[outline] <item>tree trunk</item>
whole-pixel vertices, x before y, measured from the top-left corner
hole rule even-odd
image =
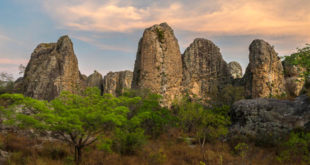
[[[75,151],[74,156],[75,154],[74,160],[75,158],[75,164],[78,165],[79,165],[82,159],[82,148],[78,146],[75,146]]]

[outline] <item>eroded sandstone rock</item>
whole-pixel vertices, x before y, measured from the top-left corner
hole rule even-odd
[[[170,106],[173,100],[177,98],[181,93],[182,70],[182,66],[181,55],[178,43],[173,31],[169,25],[165,23],[159,25],[155,25],[149,28],[145,29],[143,36],[139,43],[138,51],[136,57],[132,86],[133,89],[150,89],[150,91],[159,94],[163,96],[162,105],[166,106]]]
[[[241,65],[237,62],[233,61],[234,62],[230,62],[228,65],[228,69],[229,73],[233,79],[237,79],[242,78],[243,72],[242,74],[242,69]]]
[[[189,96],[196,97],[200,99],[209,99],[211,93],[218,91],[218,89],[228,83],[230,78],[227,66],[227,63],[223,59],[219,49],[212,41],[205,39],[198,38],[194,40],[194,42],[187,48],[182,56],[183,68],[183,82],[182,82],[185,92],[189,94]]]
[[[102,92],[103,88],[103,78],[101,74],[95,70],[93,74],[92,74],[88,77],[87,78],[87,87],[98,87]]]
[[[257,39],[252,42],[249,48],[250,52],[249,57],[250,62],[247,67],[246,72],[243,78],[245,83],[246,97],[249,98],[257,98],[262,97],[279,96],[285,94],[284,79],[283,68],[280,59],[272,46],[268,43],[262,40]]]
[[[234,103],[231,109],[231,116],[232,122],[231,133],[245,135],[258,138],[274,137],[276,138],[286,134],[291,130],[295,128],[305,128],[309,127],[310,123],[310,98],[304,95],[298,97],[293,101],[262,98],[243,100]]]
[[[304,77],[301,76],[301,75],[305,70],[304,68],[297,66],[291,65],[284,61],[283,63],[285,78],[285,84],[286,90],[289,95],[294,97],[299,96],[304,86],[305,82]]]
[[[23,91],[24,95],[32,97],[38,99],[51,100],[60,94],[61,91],[68,91],[74,93],[81,91],[85,84],[81,80],[82,77],[79,71],[77,58],[74,53],[73,46],[72,42],[68,36],[63,36],[55,43],[48,43],[50,44],[43,43],[38,45],[32,54],[29,62],[27,66],[24,74],[23,83]]]
[[[119,96],[120,94],[124,92],[125,89],[130,89],[131,87],[132,80],[133,76],[133,72],[131,71],[123,71],[119,72],[109,72],[105,77],[104,75],[103,84],[103,93],[109,93],[115,96]]]

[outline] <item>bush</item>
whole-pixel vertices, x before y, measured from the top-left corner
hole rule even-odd
[[[294,132],[290,133],[288,140],[284,142],[283,143],[280,148],[281,152],[280,152],[278,157],[276,158],[281,162],[285,162],[294,163],[298,162],[301,164],[310,164],[310,133],[306,133],[302,131],[297,131],[299,132]]]
[[[214,104],[216,106],[221,106],[226,105],[230,106],[235,102],[244,99],[245,91],[243,86],[234,86],[230,84],[225,86],[223,86],[225,87],[218,91],[220,92],[216,94],[215,93],[213,98],[212,96],[212,104]]]
[[[123,155],[130,155],[134,154],[144,145],[146,141],[146,137],[144,134],[144,130],[140,129],[137,129],[131,132],[127,130],[116,129],[113,141],[113,146],[112,146],[115,151]]]
[[[228,126],[230,123],[230,119],[228,114],[229,106],[225,106],[217,108],[209,109],[204,108],[202,105],[185,100],[178,105],[175,105],[175,109],[176,107],[180,126],[184,131],[188,133],[192,136],[198,141],[201,151],[203,158],[204,163],[206,163],[206,143],[213,141],[221,137],[225,136],[228,132]]]

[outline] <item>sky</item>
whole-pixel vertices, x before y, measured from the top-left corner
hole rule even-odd
[[[16,78],[23,76],[18,74],[18,68],[20,64],[27,65],[33,50],[40,43],[56,42],[61,35],[68,35],[72,39],[75,53],[78,59],[80,71],[86,75],[90,75],[95,69],[104,75],[110,71],[133,70],[136,53],[139,40],[142,36],[144,29],[153,25],[166,22],[173,28],[182,54],[195,38],[205,38],[214,42],[220,49],[224,59],[228,62],[237,61],[241,64],[244,71],[247,65],[249,53],[248,48],[253,39],[263,39],[273,45],[280,56],[291,54],[299,48],[310,42],[310,0],[29,0],[0,0],[0,72],[6,72],[11,74]]]

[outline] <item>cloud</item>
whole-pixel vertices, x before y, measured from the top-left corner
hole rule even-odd
[[[119,51],[124,52],[131,53],[133,52],[132,48],[119,46],[116,46],[104,44],[100,42],[95,39],[97,37],[88,37],[76,35],[71,35],[73,39],[74,38],[79,40],[90,44],[93,45],[102,50],[108,50]]]
[[[16,59],[4,58],[0,58],[0,64],[4,64],[15,65],[23,64],[24,65],[28,63],[28,60],[24,59],[19,58],[21,59]]]
[[[10,38],[4,35],[0,34],[0,41],[3,40],[7,41],[12,39],[10,39]]]
[[[136,29],[140,29],[162,22],[167,22],[176,29],[199,32],[207,32],[213,34],[255,34],[278,35],[289,34],[293,35],[306,36],[309,38],[310,34],[308,30],[310,26],[310,0],[275,0],[271,1],[251,0],[218,0],[216,3],[210,0],[200,1],[202,0],[194,1],[187,0],[179,1],[166,1],[162,0],[154,1],[148,1],[148,3],[138,4],[133,1],[110,0],[104,2],[95,0],[81,1],[69,1],[65,3],[59,0],[48,0],[43,2],[44,9],[53,19],[59,23],[60,27],[77,30],[104,32],[129,32]]]

